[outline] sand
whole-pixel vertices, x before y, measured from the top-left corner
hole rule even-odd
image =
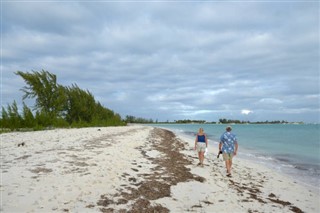
[[[223,160],[216,158],[217,149],[209,145],[204,168],[197,166],[198,161],[197,154],[193,149],[193,140],[175,135],[167,130],[144,126],[135,125],[133,126],[98,128],[60,129],[32,132],[18,132],[1,134],[1,212],[209,212],[320,212],[319,197],[318,193],[285,176],[263,166],[235,157],[233,167],[233,174],[231,178],[227,177]],[[320,190],[318,185],[314,190]]]

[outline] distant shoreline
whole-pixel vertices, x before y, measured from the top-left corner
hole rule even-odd
[[[271,123],[263,122],[253,122],[235,123],[228,123],[210,122],[155,122],[151,123],[134,123],[138,125],[149,124],[209,124],[226,125],[250,125],[254,124],[265,125],[265,124],[272,125],[319,125],[320,123],[313,123],[295,122],[291,122],[279,123],[275,123],[269,122]],[[131,124],[133,124],[132,122]]]

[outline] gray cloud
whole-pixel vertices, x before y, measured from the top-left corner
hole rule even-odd
[[[2,106],[17,100],[21,104],[23,81],[13,73],[18,70],[28,71],[45,69],[57,75],[59,83],[68,86],[75,83],[81,88],[90,90],[99,102],[123,116],[130,115],[161,120],[194,119],[204,119],[210,121],[225,117],[232,119],[276,120],[319,122],[319,29],[318,2],[143,2],[18,2],[2,2]]]

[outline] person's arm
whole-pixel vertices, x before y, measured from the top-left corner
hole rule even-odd
[[[236,141],[235,146],[234,156],[235,154],[236,156],[238,149],[238,143]]]
[[[208,143],[207,136],[205,133],[205,137],[206,149],[208,147]]]
[[[198,140],[198,135],[196,135],[195,141],[194,150],[196,150],[196,148]]]
[[[219,154],[221,152],[223,143],[223,135],[220,136],[219,149]]]

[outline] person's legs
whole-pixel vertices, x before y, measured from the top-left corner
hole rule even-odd
[[[227,168],[227,175],[228,173],[228,162],[229,161],[225,160],[226,170]]]
[[[231,176],[232,164],[233,155],[231,152],[231,155],[230,153],[228,157],[230,158],[228,158],[227,169],[227,175],[230,176]]]
[[[231,174],[232,165],[232,161],[234,154],[232,153],[230,153],[230,156],[229,160],[230,158],[229,162],[230,160],[229,167],[229,173]]]
[[[223,153],[223,156],[222,154],[223,158],[224,162],[225,160],[225,165],[228,172],[228,163],[227,162],[228,158],[227,153]]]
[[[198,153],[199,163],[198,165],[203,165],[204,158],[204,154],[206,145],[203,143],[198,143],[197,145],[197,149]]]
[[[223,153],[223,158],[225,162],[227,173],[228,175],[230,172],[230,157],[228,153]]]
[[[233,154],[227,153],[223,153],[223,158],[225,162],[227,172],[227,176],[230,176],[231,174],[232,160]]]
[[[226,164],[227,174],[230,174],[231,172],[230,164],[231,166],[229,158],[227,161],[226,159]]]
[[[201,163],[201,153],[202,152],[198,151],[198,157],[199,161],[198,165],[202,164]]]
[[[200,143],[197,143],[196,148],[196,149],[198,153],[198,157],[199,161],[198,165],[202,164],[201,163],[201,147]]]
[[[200,159],[200,163],[203,167],[204,156],[204,152],[200,152],[200,157],[201,155]]]

